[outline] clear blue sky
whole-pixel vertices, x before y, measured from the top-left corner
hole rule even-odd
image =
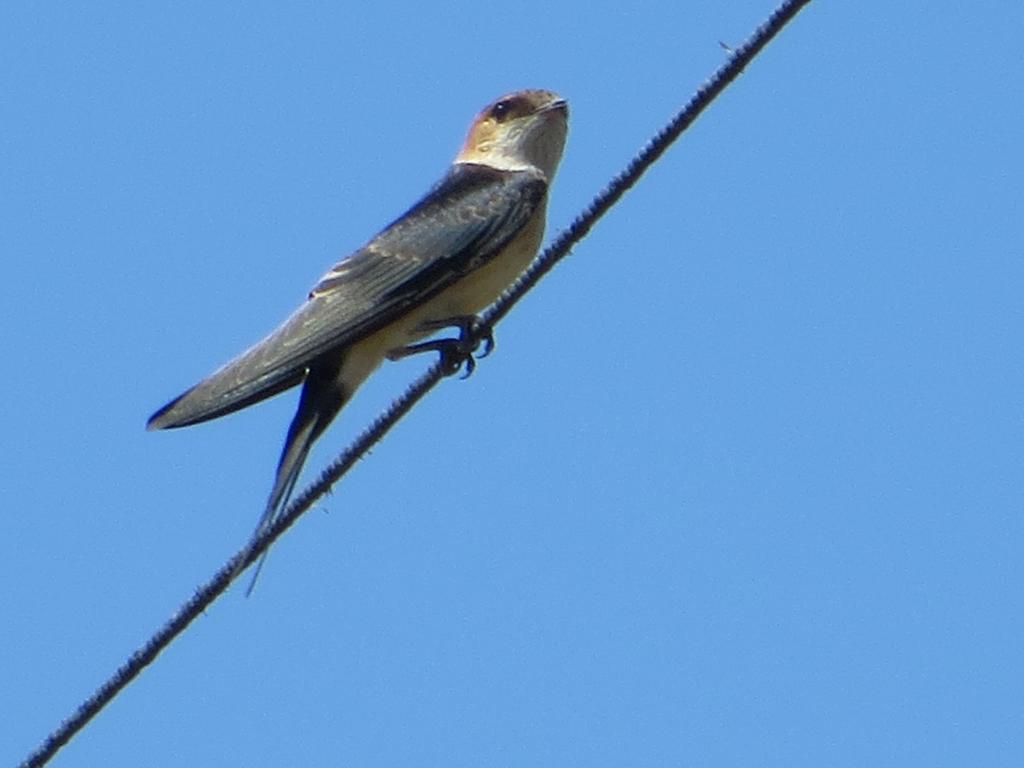
[[[1020,765],[1024,759],[1024,355],[1022,5],[1008,2],[813,3],[497,332],[498,348],[469,381],[447,381],[274,549],[252,600],[235,587],[57,757],[56,766],[351,765],[355,766]],[[2,335],[0,585],[0,763],[20,761],[247,539],[267,493],[295,392],[210,424],[156,435],[142,429],[149,413],[276,326],[327,268],[411,204],[445,169],[475,111],[501,93],[526,86],[558,90],[571,102],[570,144],[550,199],[550,232],[558,231],[724,60],[719,41],[737,44],[770,13],[772,2],[664,2],[615,8],[585,3],[326,4],[6,5],[0,12]],[[312,454],[307,481],[428,362],[391,364],[367,385]]]

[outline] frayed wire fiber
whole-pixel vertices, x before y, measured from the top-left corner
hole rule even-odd
[[[22,768],[37,768],[44,765],[77,734],[216,599],[225,592],[235,576],[256,560],[303,514],[320,498],[444,377],[441,365],[435,363],[397,399],[323,472],[318,480],[303,491],[264,534],[238,552],[178,610],[176,614],[140,648],[133,653],[112,675],[21,764]],[[533,263],[515,285],[483,315],[484,325],[494,325],[589,232],[594,225],[639,179],[681,134],[810,0],[789,0],[778,7],[744,44],[731,53],[730,59],[697,92],[686,106],[661,129],[619,175],[615,177]]]

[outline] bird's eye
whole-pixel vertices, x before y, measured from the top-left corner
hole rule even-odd
[[[503,122],[512,116],[513,108],[512,100],[507,99],[498,102],[491,110],[491,114],[498,123]]]

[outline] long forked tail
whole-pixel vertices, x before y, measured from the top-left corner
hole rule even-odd
[[[336,360],[326,364],[321,362],[311,369],[304,384],[297,412],[290,426],[278,465],[274,483],[265,508],[251,540],[250,547],[274,524],[286,507],[307,456],[313,444],[328,426],[351,395],[341,381],[340,373],[343,355]],[[247,597],[252,592],[267,555],[265,550],[257,565],[246,592]]]

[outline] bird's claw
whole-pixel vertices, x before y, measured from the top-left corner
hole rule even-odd
[[[465,365],[465,371],[460,378],[465,380],[473,373],[476,367],[476,362],[473,352],[463,346],[461,341],[457,339],[450,339],[450,344],[440,348],[440,364],[444,375],[449,376],[456,374]]]
[[[400,348],[389,353],[388,357],[393,360],[427,351],[435,351],[439,353],[439,363],[444,376],[452,376],[465,366],[465,374],[460,378],[467,379],[476,369],[476,357],[484,358],[493,351],[495,345],[492,326],[483,323],[477,315],[466,315],[428,323],[423,326],[423,330],[437,330],[451,327],[458,328],[459,334],[457,338],[440,339],[417,343]]]
[[[493,350],[495,346],[495,342],[493,332],[493,327],[484,324],[478,320],[472,331],[476,339],[475,346],[478,347],[482,344],[484,349],[477,355],[481,358],[487,357]]]

